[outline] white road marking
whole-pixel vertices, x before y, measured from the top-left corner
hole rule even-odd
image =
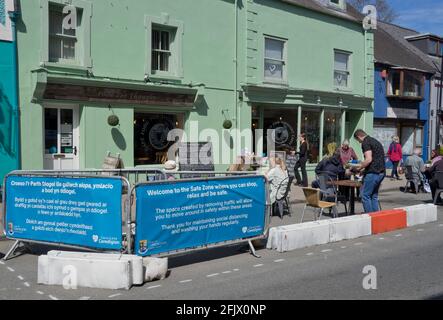
[[[306,254],[307,256],[311,256],[315,254],[312,252]]]
[[[439,227],[443,227],[443,224],[440,224]],[[0,262],[1,264],[1,260]]]
[[[40,291],[36,291],[36,293],[40,295],[44,295],[44,292]]]
[[[264,264],[258,264],[256,265],[252,266],[255,268],[256,268],[264,266]]]
[[[22,289],[20,288],[16,288],[17,291],[20,291]]]
[[[107,297],[112,298],[123,295],[120,293],[116,293],[118,294],[114,294]]]
[[[19,275],[18,277],[17,275],[18,279],[20,279],[22,282],[24,280],[23,276]]]
[[[399,234],[395,235],[395,237],[401,237],[402,235],[403,234]]]
[[[234,272],[240,271],[240,269],[233,269]]]
[[[50,295],[48,297],[53,300],[59,300],[57,297]]]
[[[222,274],[229,274],[233,272],[229,270],[227,271],[222,272]]]
[[[16,272],[15,271],[13,268],[9,267],[7,267],[8,270],[12,272]]]
[[[331,252],[333,250],[331,249],[326,249],[324,250],[320,251],[323,253]]]
[[[360,242],[357,243],[355,243],[355,246],[358,246],[364,244]]]
[[[152,289],[161,287],[163,285],[153,285],[155,286],[151,286],[147,288],[147,290],[151,290]]]
[[[188,280],[183,280],[178,283],[188,283],[194,281],[191,279],[186,279]]]
[[[284,262],[286,260],[284,259],[277,259],[279,260],[274,260],[275,264],[276,263]]]
[[[30,287],[30,284],[27,282],[22,283],[27,287]]]
[[[420,232],[424,231],[424,229],[418,229],[415,231]]]
[[[342,246],[341,249],[346,249],[347,247],[346,246]]]
[[[209,277],[214,277],[219,275],[219,273],[216,273],[208,275],[205,277],[211,278]]]
[[[92,298],[85,296],[80,298],[78,299],[80,300],[89,300]]]
[[[379,240],[384,240],[386,238],[380,237]]]
[[[1,265],[5,265],[5,262],[2,260],[0,260],[0,263]]]

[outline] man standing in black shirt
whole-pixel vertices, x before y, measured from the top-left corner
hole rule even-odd
[[[375,139],[367,135],[363,130],[359,129],[354,134],[354,138],[362,144],[362,148],[365,160],[360,165],[360,170],[363,170],[364,174],[363,185],[361,190],[361,194],[363,206],[366,213],[376,212],[379,211],[379,202],[378,195],[380,186],[386,175],[385,160],[385,154],[384,149],[381,143]]]

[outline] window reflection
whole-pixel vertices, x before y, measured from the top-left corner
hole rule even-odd
[[[302,110],[301,128],[301,132],[303,132],[306,134],[309,146],[308,155],[308,163],[318,163],[320,159],[319,160],[320,136],[320,120],[321,112],[313,110]]]

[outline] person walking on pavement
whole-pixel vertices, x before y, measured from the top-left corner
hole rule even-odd
[[[398,173],[398,168],[399,164],[403,157],[402,150],[402,148],[399,142],[400,141],[398,136],[393,136],[392,139],[393,140],[388,150],[388,155],[391,162],[393,166],[391,177],[392,180],[397,179],[397,180],[401,180]]]
[[[308,158],[308,142],[306,138],[306,134],[302,133],[299,137],[300,143],[300,149],[298,153],[299,157],[299,159],[294,169],[296,181],[296,185],[304,187],[308,187],[308,181],[306,169],[306,165]],[[299,169],[301,169],[301,171],[302,177],[300,177]]]
[[[365,213],[375,212],[379,211],[379,200],[378,195],[380,186],[386,175],[385,158],[384,148],[380,142],[373,138],[367,135],[365,131],[359,129],[354,133],[354,137],[362,146],[362,150],[364,155],[364,159],[358,168],[364,174],[363,185],[361,191],[361,197]]]

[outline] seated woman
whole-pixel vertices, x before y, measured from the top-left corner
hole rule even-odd
[[[282,183],[286,180],[288,182],[289,178],[286,166],[282,159],[273,157],[274,158],[270,158],[270,169],[266,175],[270,185],[270,190],[271,206],[277,201],[275,200],[282,198],[286,192],[289,183]]]

